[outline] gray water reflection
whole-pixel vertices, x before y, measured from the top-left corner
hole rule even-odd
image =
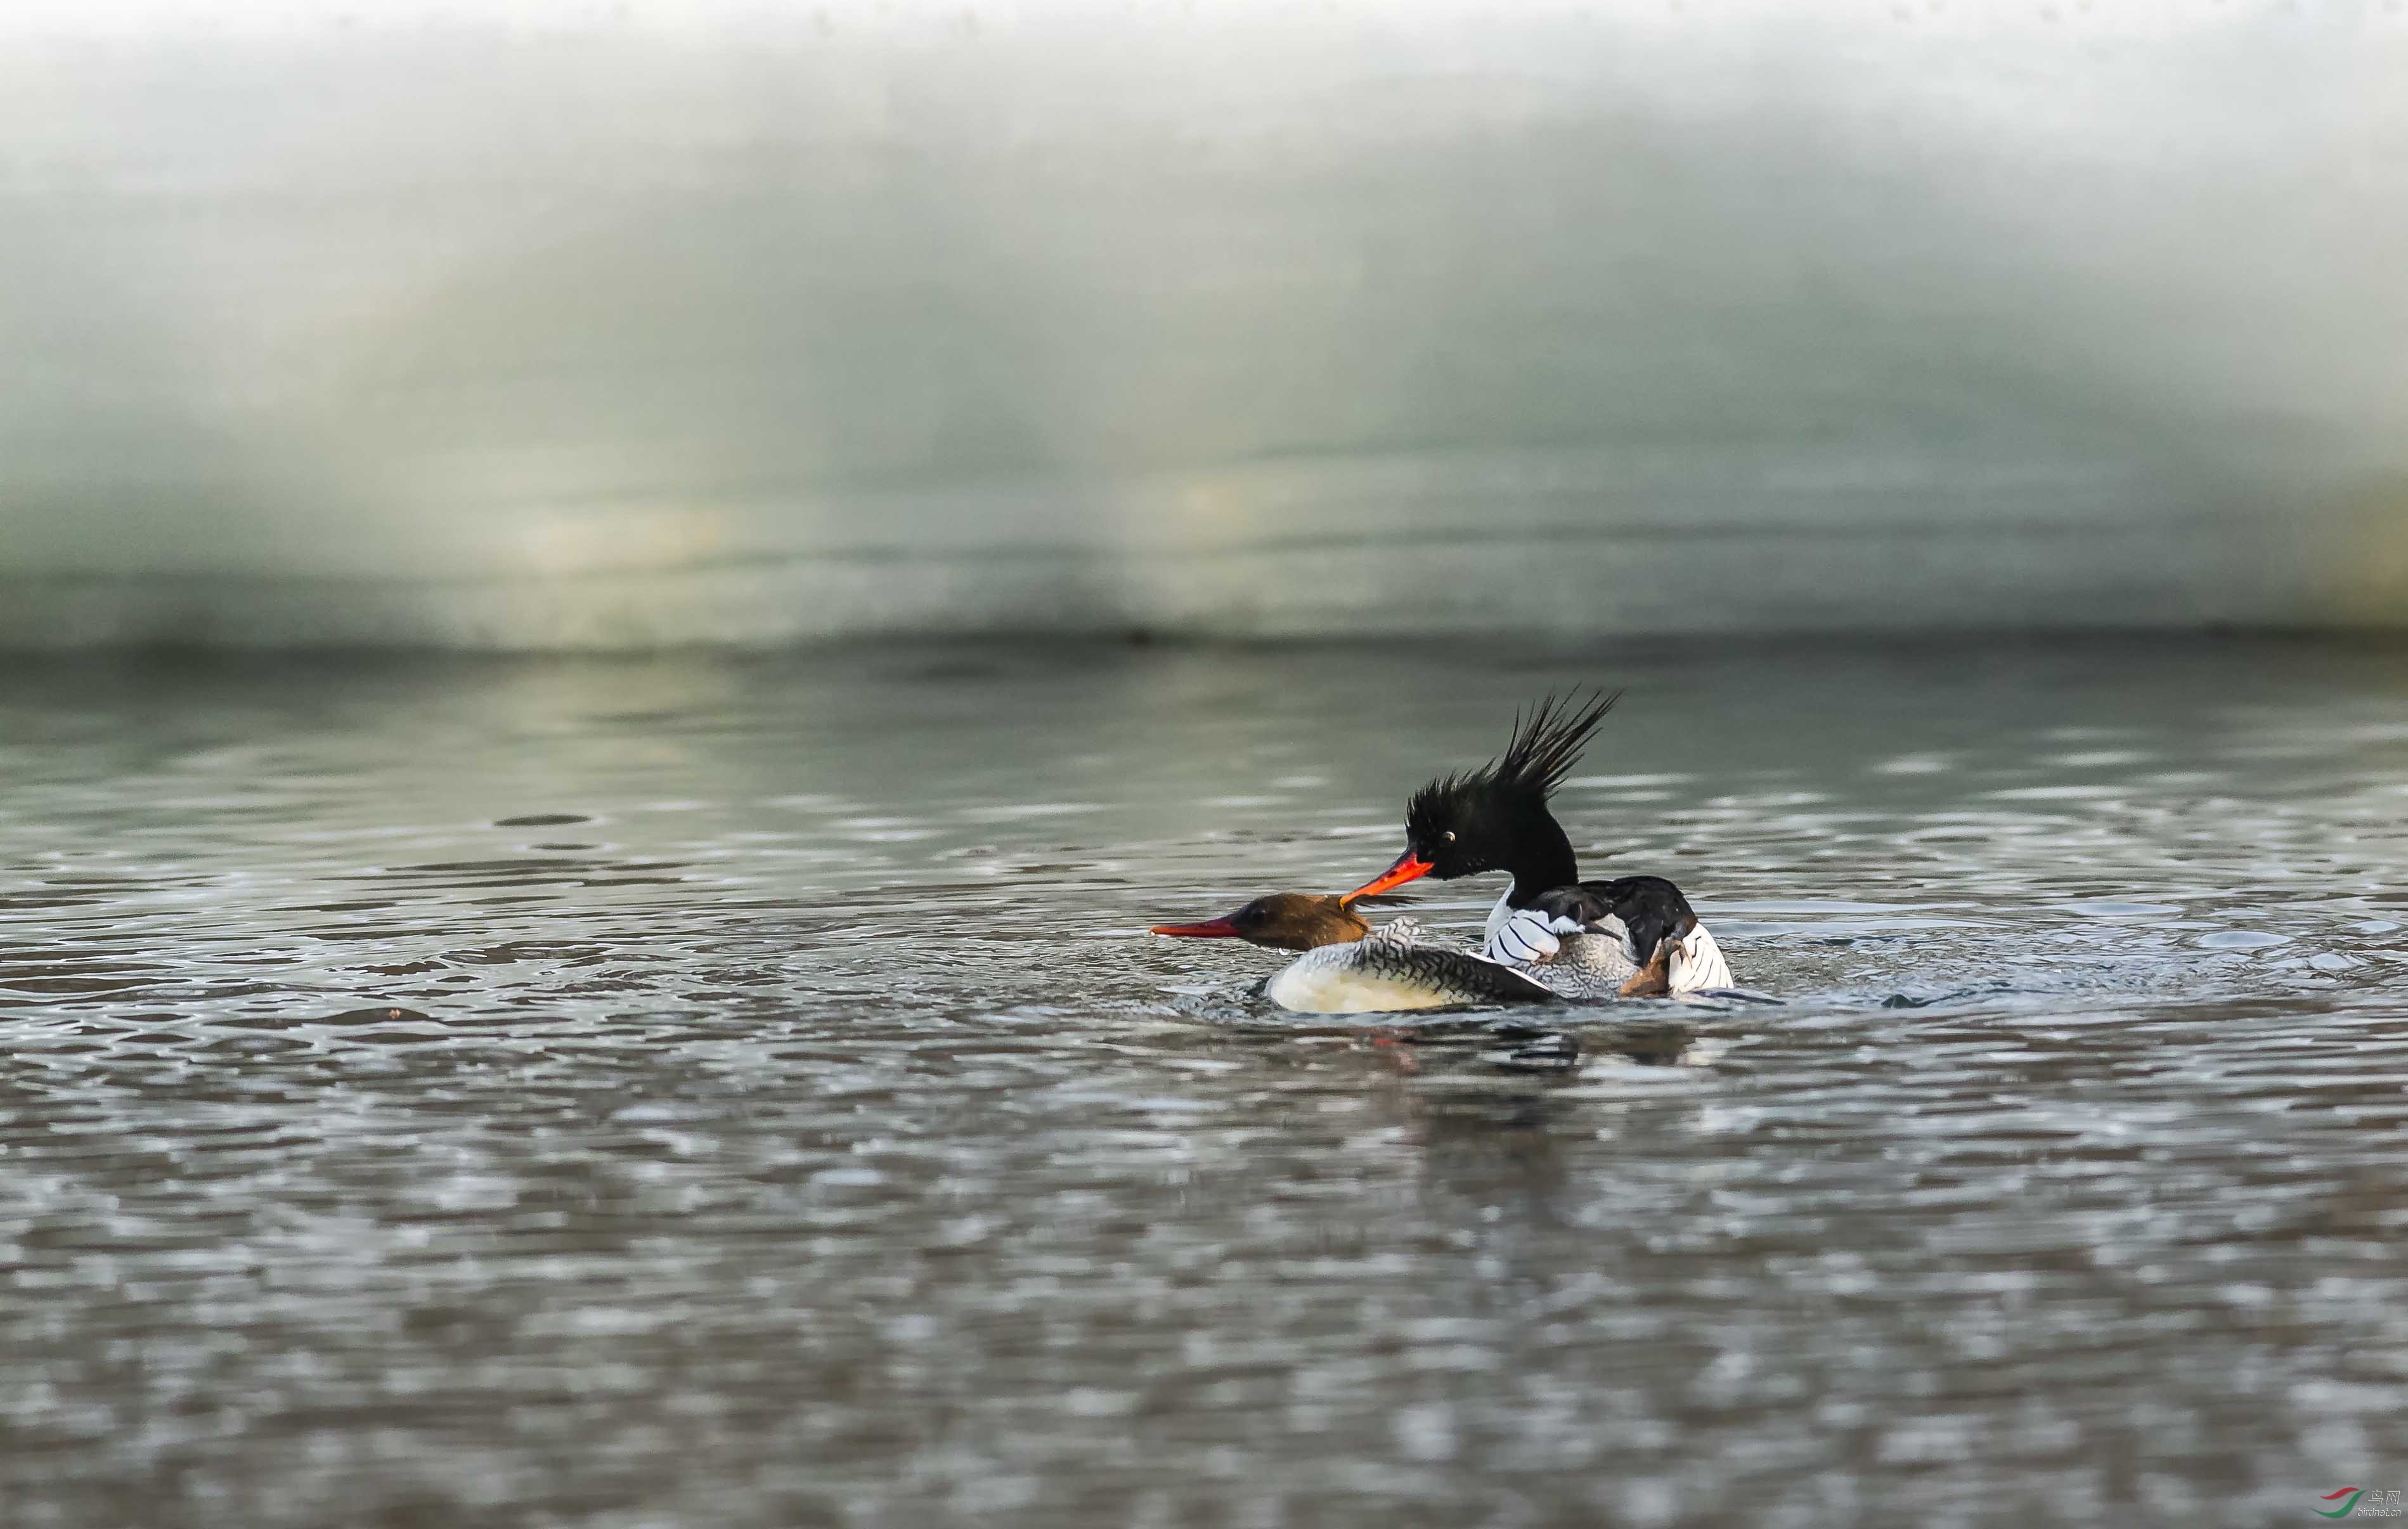
[[[10,1524],[1032,1524],[2290,1522],[2337,1484],[2408,1487],[2408,1207],[2407,678],[2397,651],[2243,645],[1650,653],[1575,661],[1517,651],[908,649],[744,661],[26,666],[0,676],[0,1493]],[[1565,807],[1594,865],[1658,868],[1687,885],[1769,1007],[1642,1006],[1540,1035],[1297,1021],[1249,996],[1270,956],[1146,939],[1142,924],[1275,887],[1332,888],[1389,858],[1401,794],[1430,768],[1486,755],[1517,698],[1579,679],[1632,686]],[[1495,889],[1451,885],[1417,901],[1425,918],[1469,930]]]

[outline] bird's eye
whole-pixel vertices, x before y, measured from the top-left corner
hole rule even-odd
[[[1455,841],[1456,836],[1454,831],[1446,831],[1443,835],[1443,839],[1447,842],[1451,843]]]

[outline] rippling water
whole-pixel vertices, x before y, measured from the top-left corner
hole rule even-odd
[[[2226,644],[1627,653],[1576,662],[1526,652],[946,648],[641,662],[9,665],[0,683],[0,1498],[11,1525],[911,1524],[2298,1522],[2337,1485],[2408,1488],[2408,670],[2399,650]],[[1349,885],[1394,855],[1401,795],[1429,771],[1486,757],[1522,697],[1577,679],[1631,687],[1561,806],[1588,865],[1672,875],[1771,1006],[1625,1005],[1536,1036],[1467,1016],[1388,1028],[1280,1016],[1248,992],[1280,957],[1141,934],[1267,890]],[[1496,890],[1467,882],[1400,901],[1468,932]]]

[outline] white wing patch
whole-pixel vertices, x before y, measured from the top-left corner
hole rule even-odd
[[[1533,910],[1518,910],[1496,925],[1483,953],[1490,959],[1510,963],[1541,963],[1554,958],[1562,943],[1547,916]]]
[[[1484,946],[1493,948],[1498,935],[1503,924],[1513,916],[1515,911],[1510,905],[1511,884],[1502,893],[1486,916],[1484,931]]]
[[[1732,988],[1738,985],[1712,934],[1699,922],[1684,941],[1676,943],[1668,972],[1670,989],[1676,993]]]
[[[1618,937],[1622,933],[1619,922],[1610,919],[1603,925],[1586,926],[1569,917],[1554,916],[1534,909],[1506,909],[1500,902],[1501,918],[1492,910],[1482,955],[1488,959],[1512,964],[1540,964],[1556,958],[1564,938],[1611,927],[1610,933]]]

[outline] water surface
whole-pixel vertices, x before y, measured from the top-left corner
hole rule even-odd
[[[744,660],[9,664],[0,688],[0,1499],[19,1525],[504,1525],[2168,1522],[2290,1522],[2341,1483],[2408,1488],[2408,670],[2399,650],[2233,643],[1632,651],[919,647]],[[1393,857],[1402,795],[1427,773],[1493,753],[1518,700],[1580,679],[1631,687],[1560,806],[1587,865],[1679,879],[1769,1007],[1647,1004],[1569,1019],[1552,1035],[1298,1020],[1250,995],[1275,955],[1143,936],[1146,922],[1216,913],[1260,891],[1347,886]],[[1469,932],[1497,888],[1424,883],[1402,907]]]

